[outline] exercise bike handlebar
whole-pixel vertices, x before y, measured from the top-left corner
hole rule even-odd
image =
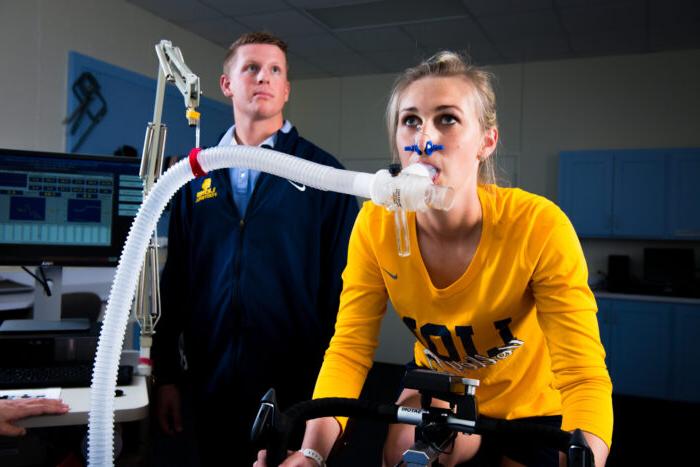
[[[432,407],[428,409],[377,403],[363,400],[342,398],[323,398],[297,403],[283,413],[277,412],[274,390],[270,390],[264,397],[251,434],[252,441],[266,441],[268,465],[275,466],[280,464],[286,457],[289,436],[293,429],[307,420],[332,416],[354,417],[388,423],[401,423],[416,425],[433,423],[442,424],[453,431],[470,434],[489,434],[493,433],[518,436],[525,439],[531,439],[538,445],[555,448],[568,454],[569,466],[582,465],[591,465],[592,456],[580,430],[576,430],[574,434],[549,426],[520,421],[511,421],[481,417],[471,420],[460,418],[448,409]],[[572,459],[572,453],[575,458],[582,457],[586,459],[579,461]]]

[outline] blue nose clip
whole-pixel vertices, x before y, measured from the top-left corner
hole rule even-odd
[[[438,144],[433,144],[430,140],[426,142],[425,148],[425,152],[426,156],[430,156],[435,151],[443,150],[445,146]],[[422,151],[417,144],[414,144],[410,146],[405,146],[404,151],[415,152],[419,155],[422,155]]]
[[[426,144],[425,151],[426,155],[429,156],[434,152],[436,151],[443,150],[444,146],[439,144],[435,145],[433,145],[432,141],[428,140]]]
[[[413,152],[415,151],[418,155],[422,155],[422,153],[418,145],[414,144],[410,146],[405,146],[404,150],[409,152]]]

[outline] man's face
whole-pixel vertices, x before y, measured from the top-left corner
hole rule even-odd
[[[287,76],[287,65],[284,53],[279,47],[269,44],[249,44],[239,47],[229,65],[227,72],[220,77],[220,85],[224,95],[231,98],[234,108],[234,114],[237,119],[244,116],[253,120],[263,120],[281,116],[283,108],[289,97],[290,85]]]

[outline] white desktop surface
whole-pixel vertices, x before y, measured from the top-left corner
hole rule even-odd
[[[27,418],[16,422],[16,425],[28,428],[37,427],[45,427],[87,424],[90,405],[90,388],[62,388],[60,398],[71,408],[68,413],[61,415],[44,415]],[[130,386],[117,386],[123,391],[123,395],[115,398],[115,422],[126,422],[139,420],[145,418],[148,414],[148,407],[149,401],[146,380],[145,376],[135,375]]]

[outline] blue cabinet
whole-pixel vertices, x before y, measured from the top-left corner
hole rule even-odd
[[[671,318],[670,305],[661,303],[620,300],[614,302],[611,317],[611,354],[612,366],[610,370],[615,393],[667,399],[671,398],[672,376]]]
[[[669,196],[667,202],[668,223],[667,237],[696,239],[700,237],[700,150],[677,151],[668,156],[669,188]]]
[[[606,361],[613,384],[613,393],[618,394],[693,402],[700,402],[700,348],[697,344],[697,335],[700,331],[700,304],[679,304],[668,302],[619,299],[598,299],[598,317],[602,342],[606,351]]]
[[[614,321],[612,315],[613,300],[597,299],[599,329],[601,341],[606,351],[606,364],[609,371],[612,375],[612,367],[613,363],[612,358],[612,329]]]
[[[612,228],[613,170],[613,160],[612,153],[602,152],[573,152],[571,153],[562,153],[560,164],[559,189],[559,203],[573,222],[578,234],[585,237],[609,236]]]
[[[562,152],[560,156],[559,185],[559,204],[571,220],[579,236],[584,237],[658,239],[700,239],[700,149],[680,149],[584,151]]]
[[[673,399],[695,402],[700,402],[700,345],[698,345],[698,334],[700,334],[700,305],[674,305],[673,310],[675,321],[673,337],[674,343],[674,357],[673,361],[674,387]]]
[[[614,159],[613,223],[612,228],[613,236],[644,238],[661,238],[666,234],[665,222],[665,202],[666,198],[665,187],[666,180],[665,171],[665,155],[653,152],[628,152],[615,154]]]

